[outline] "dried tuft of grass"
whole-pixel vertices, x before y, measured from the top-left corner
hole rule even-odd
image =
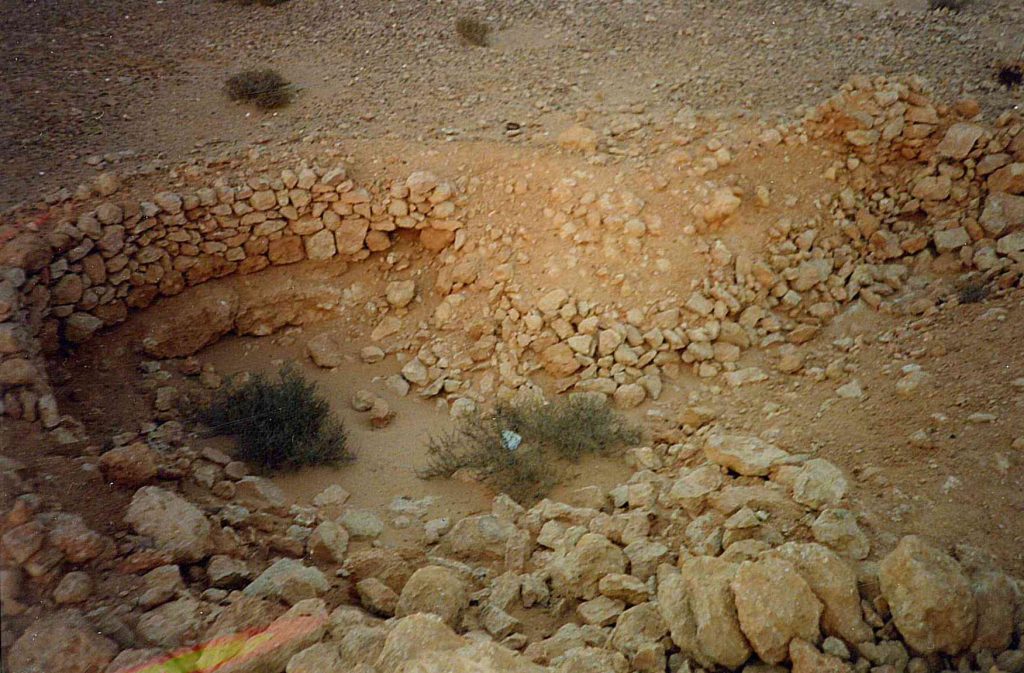
[[[456,22],[455,26],[457,35],[466,43],[473,46],[486,47],[489,42],[490,26],[481,20],[471,17],[460,17]]]
[[[278,71],[268,68],[244,70],[233,75],[226,80],[225,86],[228,96],[233,100],[253,103],[261,109],[272,109],[284,106],[291,102],[292,94],[289,82]]]
[[[423,478],[450,477],[461,469],[473,472],[498,491],[503,492],[522,503],[531,503],[544,496],[559,480],[559,466],[580,460],[585,455],[610,452],[638,442],[642,434],[612,410],[605,401],[587,397],[573,397],[550,404],[536,401],[499,404],[490,414],[476,412],[464,418],[453,431],[431,437],[428,446],[428,465],[419,472]],[[510,432],[522,439],[518,446],[509,445]]]

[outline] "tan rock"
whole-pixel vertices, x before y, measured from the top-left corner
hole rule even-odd
[[[560,133],[557,139],[558,144],[564,149],[592,153],[596,151],[598,146],[599,137],[596,131],[587,127],[580,125],[573,125]]]
[[[792,662],[792,673],[852,673],[853,669],[850,665],[835,657],[818,651],[815,647],[806,641],[795,637],[789,644],[789,657]]]
[[[954,655],[966,649],[972,641],[977,620],[977,610],[971,586],[958,563],[946,554],[936,549],[917,536],[907,536],[881,561],[879,576],[883,595],[889,604],[896,625],[907,644],[922,654],[943,653]]]
[[[819,621],[823,606],[793,564],[778,558],[767,557],[756,561],[742,563],[731,585],[735,598],[737,614],[741,628],[754,650],[763,661],[772,664],[780,663],[787,658],[790,641],[796,637],[815,643],[819,637]]]
[[[771,468],[787,459],[789,454],[770,443],[753,436],[716,433],[708,437],[704,445],[704,453],[707,459],[744,476],[763,476],[768,474]]]
[[[541,363],[547,373],[556,378],[564,378],[571,375],[579,369],[581,365],[576,359],[574,352],[571,347],[567,344],[559,342],[548,347],[541,353]]]

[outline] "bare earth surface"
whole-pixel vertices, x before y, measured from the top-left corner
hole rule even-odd
[[[601,117],[638,103],[670,116],[684,104],[709,112],[792,116],[800,105],[817,104],[855,74],[920,74],[931,81],[942,98],[975,97],[990,116],[1020,103],[1020,95],[997,85],[993,64],[1021,57],[1024,20],[1017,0],[973,0],[960,13],[926,11],[925,0],[666,2],[618,3],[595,0],[472,3],[294,1],[271,7],[204,0],[133,1],[107,0],[84,7],[70,0],[3,1],[0,5],[0,41],[5,57],[0,92],[0,204],[14,204],[62,186],[73,187],[109,162],[146,173],[164,164],[241,147],[319,137],[368,138],[394,137],[409,141],[476,138],[503,139],[509,122],[526,129],[517,141],[555,134],[583,110]],[[228,103],[223,92],[223,79],[243,67],[274,66],[301,89],[294,106],[267,114]],[[461,45],[452,32],[455,17],[474,13],[494,25],[493,46],[485,50]]]

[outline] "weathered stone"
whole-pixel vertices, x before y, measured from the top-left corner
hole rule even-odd
[[[169,554],[177,562],[195,563],[205,557],[212,549],[210,523],[199,509],[176,494],[156,486],[145,486],[136,492],[125,514],[125,520],[140,534],[152,538],[158,547]]]
[[[469,592],[465,581],[453,570],[439,566],[426,566],[416,571],[405,585],[399,598],[395,613],[399,617],[420,613],[429,613],[437,615],[453,628],[458,624],[461,613],[469,604]]]
[[[349,534],[346,528],[335,521],[327,520],[320,523],[314,530],[307,543],[311,556],[314,560],[325,563],[343,563],[347,552],[349,541]]]
[[[405,280],[403,281],[394,281],[388,284],[386,291],[386,298],[389,304],[396,308],[401,308],[405,307],[412,302],[416,294],[416,286],[414,280]]]
[[[896,626],[907,643],[921,654],[942,653],[955,655],[967,648],[973,639],[977,616],[975,601],[970,585],[959,564],[946,554],[936,549],[917,536],[907,536],[881,561],[879,576],[882,592],[890,607]]]
[[[369,510],[349,509],[338,519],[338,523],[342,525],[348,532],[353,539],[372,539],[380,536],[385,526],[378,516]]]
[[[574,351],[568,344],[560,342],[547,347],[541,352],[541,363],[547,373],[556,378],[564,378],[570,376],[580,368],[580,363],[576,360]]]
[[[936,153],[940,156],[948,157],[959,160],[965,159],[970,153],[976,143],[984,133],[984,128],[976,124],[970,123],[958,123],[951,126],[947,131],[943,139],[936,148]]]
[[[748,476],[763,476],[768,474],[771,468],[788,458],[788,453],[765,441],[753,436],[719,434],[708,436],[704,446],[704,452],[708,460],[728,468],[741,475]]]
[[[848,510],[839,508],[824,509],[811,526],[812,532],[816,541],[836,551],[842,556],[857,560],[862,560],[867,558],[870,548],[870,543],[867,537],[858,525],[856,513]]]
[[[792,663],[792,673],[852,673],[853,669],[849,664],[833,656],[820,652],[811,644],[799,638],[794,638],[789,644],[789,656]]]
[[[439,652],[454,650],[463,646],[464,642],[441,618],[433,614],[413,614],[398,621],[386,639],[382,650],[375,664],[376,671],[399,671],[406,662],[413,662],[425,653],[435,654]]]
[[[730,188],[723,187],[715,190],[711,195],[708,202],[704,207],[703,216],[704,220],[709,223],[717,223],[723,221],[733,214],[738,211],[742,202],[740,198],[736,196]]]
[[[602,535],[587,533],[582,536],[571,551],[553,560],[548,567],[552,576],[552,588],[563,595],[591,600],[598,595],[599,580],[607,574],[626,572],[626,557],[622,550]]]
[[[801,466],[793,483],[793,499],[799,503],[815,509],[821,509],[825,507],[837,505],[845,495],[847,488],[847,482],[841,470],[832,463],[826,460],[816,458],[808,461]]]
[[[793,564],[823,605],[821,624],[826,634],[835,636],[851,643],[863,642],[871,639],[873,634],[869,626],[863,621],[855,571],[833,552],[818,544],[789,542],[771,551],[767,555],[780,557]]]
[[[332,368],[341,366],[345,362],[343,347],[338,335],[332,332],[325,332],[307,341],[307,351],[311,359],[317,366],[325,368]]]
[[[990,175],[987,182],[990,192],[1005,192],[1011,194],[1024,194],[1024,163],[1019,162],[1007,165],[997,170]]]
[[[596,151],[598,146],[599,137],[596,131],[587,127],[579,125],[573,125],[563,131],[558,135],[557,142],[563,149],[579,151],[587,153],[592,153]]]
[[[313,645],[296,654],[288,661],[285,673],[332,673],[343,670],[337,646],[330,641]]]
[[[356,585],[356,589],[363,607],[373,614],[383,617],[390,617],[395,615],[399,600],[399,595],[393,590],[377,578],[373,577],[359,581]]]
[[[984,209],[978,223],[991,237],[995,238],[1024,229],[1024,196],[1015,196],[1003,193],[991,193],[986,200]]]
[[[76,611],[68,611],[49,616],[30,624],[23,634],[13,643],[7,658],[8,667],[11,673],[101,673],[117,653],[118,649],[114,642],[102,636]]]
[[[683,562],[681,571],[659,569],[658,604],[668,626],[673,640],[685,655],[692,657],[704,666],[720,665],[732,669],[739,666],[750,657],[751,649],[740,628],[731,586],[738,568],[737,564],[713,557],[692,557]]]
[[[236,490],[234,499],[235,503],[254,510],[279,510],[285,508],[287,501],[285,494],[278,486],[268,479],[254,476],[245,476],[236,483]]]
[[[301,561],[289,558],[284,558],[275,562],[243,590],[244,594],[251,597],[280,599],[294,605],[304,600],[316,597],[330,589],[324,574],[316,568],[303,565]]]
[[[192,289],[188,293],[164,300],[147,313],[146,330],[142,342],[147,355],[158,358],[172,358],[188,356],[215,342],[232,329],[238,309],[238,297],[236,293],[226,288],[201,287]]]
[[[992,570],[976,572],[971,578],[971,585],[977,609],[977,620],[974,637],[971,647],[972,651],[988,650],[992,652],[1000,652],[1009,648],[1013,635],[1015,614],[1019,600],[1011,579],[1004,573]]]
[[[185,597],[178,600],[166,603],[140,617],[136,630],[145,642],[152,645],[167,648],[176,647],[198,636],[202,624],[200,603],[191,597]]]
[[[491,515],[478,515],[460,519],[441,540],[441,547],[442,552],[468,562],[481,563],[504,560],[507,543],[517,532],[516,526]]]
[[[134,488],[144,485],[156,477],[158,470],[158,456],[144,441],[130,444],[113,448],[100,456],[99,465],[106,479],[120,486]]]
[[[790,641],[795,637],[816,643],[819,636],[819,621],[822,611],[822,605],[793,564],[777,558],[767,557],[754,562],[743,562],[731,584],[741,629],[760,658],[767,663],[776,664],[786,659]]]
[[[243,584],[251,577],[251,573],[246,563],[242,560],[222,555],[214,555],[210,560],[207,566],[207,575],[212,587],[226,589],[233,589]]]

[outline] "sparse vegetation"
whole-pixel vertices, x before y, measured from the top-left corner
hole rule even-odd
[[[275,70],[267,68],[245,70],[237,73],[226,80],[226,89],[230,99],[250,102],[263,109],[274,109],[288,104],[293,96],[289,81]]]
[[[929,0],[929,9],[934,10],[945,9],[949,11],[959,11],[966,5],[968,0]]]
[[[959,304],[977,303],[986,299],[990,293],[989,287],[982,281],[973,281],[965,284],[958,289],[958,300]]]
[[[316,387],[291,366],[285,366],[280,371],[276,382],[258,373],[242,384],[225,386],[223,393],[208,406],[196,412],[197,419],[209,426],[215,434],[236,435],[238,442],[238,458],[267,470],[293,469],[303,466],[344,461],[352,458],[346,447],[346,433],[341,423],[331,415],[328,402],[317,392]]]
[[[483,47],[487,46],[489,41],[490,26],[481,20],[471,17],[460,17],[456,22],[456,31],[459,37],[466,43],[474,46]]]
[[[432,437],[428,447],[429,463],[421,472],[422,477],[449,477],[461,469],[471,470],[497,490],[506,493],[520,502],[531,502],[542,496],[558,481],[559,463],[576,462],[585,455],[612,451],[640,441],[640,431],[624,420],[603,401],[587,397],[576,397],[548,404],[540,402],[501,403],[489,414],[475,413],[465,417],[453,431]],[[521,437],[521,443],[515,447],[508,432]]]
[[[1008,89],[1019,87],[1024,83],[1024,61],[1014,63],[1004,64],[997,67],[996,76],[996,80],[1003,86]]]

